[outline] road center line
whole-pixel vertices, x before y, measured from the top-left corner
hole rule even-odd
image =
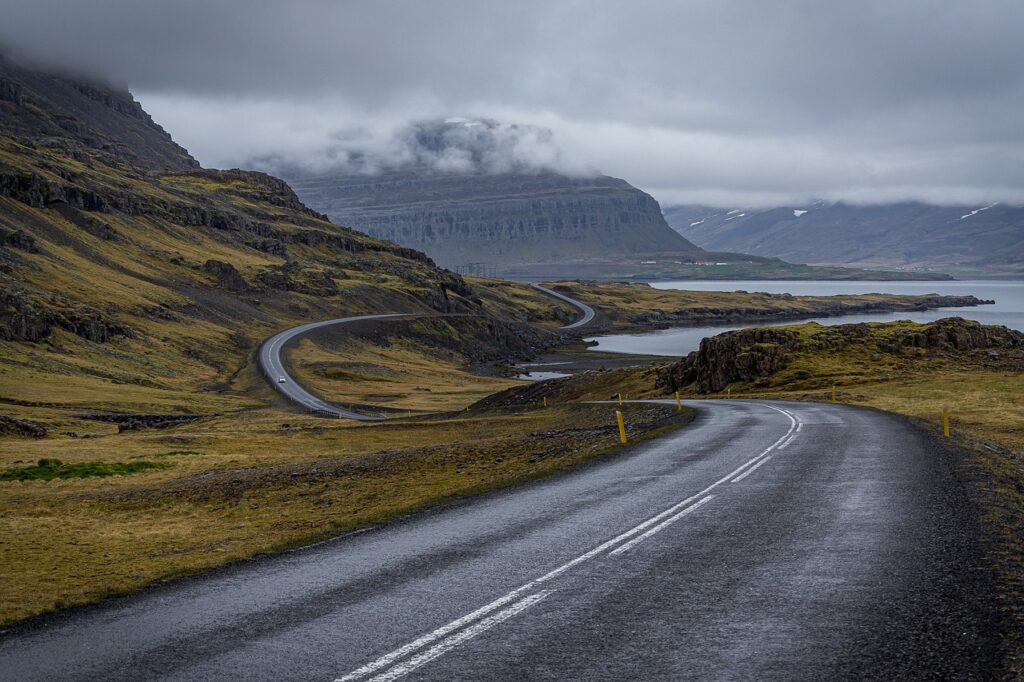
[[[749,475],[763,464],[772,458],[770,455],[761,460],[742,474],[736,478],[732,479],[731,483],[736,483],[741,481]]]
[[[541,601],[551,594],[554,590],[545,590],[520,600],[511,606],[442,641],[411,659],[392,668],[386,672],[373,678],[369,682],[390,682],[411,672],[423,665],[439,657],[494,626],[514,616]]]
[[[709,495],[702,499],[642,534],[623,544],[609,553],[609,556],[617,556],[629,550],[641,542],[659,532],[684,516],[686,516],[714,498],[716,495]],[[749,472],[759,465],[755,465]]]
[[[793,433],[799,421],[788,411],[769,405],[763,405],[787,416],[791,423],[789,430],[768,448],[702,490],[667,509],[538,578],[528,582],[486,605],[431,632],[335,680],[334,682],[351,682],[388,667],[396,661],[433,642],[444,637],[518,598],[523,594],[561,575],[572,568],[610,549],[678,512],[724,483],[732,479],[762,459]]]

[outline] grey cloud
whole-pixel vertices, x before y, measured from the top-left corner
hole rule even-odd
[[[700,200],[746,204],[816,196],[867,201],[900,198],[1024,201],[1024,70],[1024,42],[1019,39],[1024,6],[1015,0],[946,3],[927,0],[780,0],[609,1],[559,0],[488,3],[453,0],[350,2],[219,0],[148,3],[129,0],[1,0],[0,41],[23,53],[95,72],[130,85],[153,115],[207,165],[301,164],[310,169],[353,163],[353,149],[386,164],[414,152],[401,136],[411,123],[460,115],[523,125],[489,163],[492,170],[512,161],[571,171],[594,167],[631,180],[664,201]],[[467,164],[458,145],[432,162],[436,166]],[[544,142],[522,133],[538,128],[553,131]]]
[[[291,150],[275,151],[249,159],[249,163],[287,177],[335,171],[370,174],[393,170],[413,168],[442,173],[483,173],[487,174],[553,171],[574,175],[594,175],[598,170],[569,160],[555,141],[551,130],[538,126],[514,124],[487,119],[452,117],[445,120],[417,121],[392,129],[373,130],[363,127],[335,132],[326,144],[311,152]]]

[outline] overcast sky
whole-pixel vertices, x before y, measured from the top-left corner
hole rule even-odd
[[[729,206],[803,203],[815,197],[869,202],[911,198],[941,202],[1024,201],[1024,3],[1019,0],[884,0],[532,1],[367,0],[363,2],[299,0],[0,0],[0,42],[35,57],[88,70],[129,86],[150,113],[207,167],[296,164],[321,171],[355,148],[387,158],[401,153],[402,133],[412,121],[452,117],[482,117],[551,131],[509,147],[540,165],[578,172],[592,168],[627,179],[668,205],[695,202]]]

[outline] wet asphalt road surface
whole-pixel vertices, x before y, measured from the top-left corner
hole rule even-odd
[[[414,516],[410,519],[294,552],[250,562],[16,628],[0,635],[0,678],[7,680],[445,680],[930,679],[985,679],[997,664],[990,583],[978,570],[977,514],[943,447],[894,416],[840,405],[747,401],[698,402],[695,422],[676,432],[562,475]]]

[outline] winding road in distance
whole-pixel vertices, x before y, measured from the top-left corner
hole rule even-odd
[[[313,330],[331,326],[362,321],[413,317],[417,315],[397,313],[354,316],[305,324],[282,331],[266,340],[259,349],[257,356],[258,366],[270,384],[288,400],[317,414],[335,418],[343,418],[361,421],[383,421],[385,417],[377,415],[370,415],[336,406],[314,395],[302,387],[286,370],[280,353],[288,342],[295,340]],[[578,307],[582,314],[580,319],[561,328],[566,330],[578,328],[592,321],[595,316],[594,308],[562,294],[534,283],[530,285],[538,290]]]
[[[583,313],[582,317],[570,324],[562,327],[562,329],[575,329],[590,323],[594,319],[596,314],[594,309],[590,306],[568,296],[543,286],[537,283],[531,283],[530,286],[537,290],[557,298],[574,306]]]
[[[978,519],[955,472],[955,460],[945,446],[889,414],[844,405],[722,400],[691,402],[697,418],[683,429],[559,475],[474,498],[296,551],[249,561],[86,608],[49,616],[0,634],[0,678],[14,680],[312,680],[317,682],[415,680],[657,680],[988,679],[998,664],[991,587],[979,570]]]

